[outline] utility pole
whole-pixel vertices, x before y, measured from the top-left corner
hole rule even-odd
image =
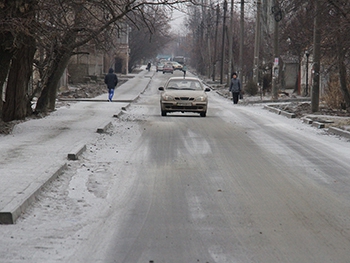
[[[230,76],[233,71],[233,34],[233,16],[234,4],[234,0],[231,0],[230,17],[230,28],[228,36],[229,38],[229,62],[227,76],[227,84],[229,87],[230,83]]]
[[[272,87],[273,99],[276,100],[278,99],[278,85],[277,85],[279,77],[279,22],[282,18],[282,13],[279,6],[278,0],[274,0],[274,5],[272,11],[273,11],[274,19],[274,62],[272,78]]]
[[[314,41],[313,60],[314,68],[313,84],[311,96],[311,112],[315,112],[319,111],[319,97],[320,75],[320,45],[321,39],[320,24],[321,14],[320,1],[322,0],[316,0],[315,5],[314,29]]]
[[[227,6],[227,2],[228,1],[224,0],[224,5],[223,10],[224,8],[223,25],[222,41],[221,58],[221,69],[220,84],[223,84],[224,68],[224,61],[225,45],[225,41],[226,17]]]
[[[210,67],[211,63],[212,54],[211,41],[209,29],[208,26],[209,28],[208,20],[207,23],[207,31],[206,29],[207,38],[208,54],[208,79],[210,79],[210,75],[211,71]]]
[[[308,75],[309,71],[309,58],[310,54],[308,50],[307,49],[305,53],[306,57],[306,83],[305,87],[304,96],[309,96],[309,73]]]
[[[278,23],[277,21],[274,21],[274,62],[272,78],[272,86],[273,100],[277,100],[278,98],[278,89],[279,71],[279,62],[278,37],[279,30]]]
[[[202,0],[202,19],[204,28],[203,43],[207,43],[206,47],[205,52],[207,52],[208,56],[204,56],[204,61],[205,65],[209,65],[206,68],[206,74],[210,79],[211,70],[210,68],[212,55],[211,54],[210,36],[209,29],[209,14],[206,7],[207,7],[207,0]]]
[[[255,38],[254,57],[253,79],[253,80],[257,85],[259,78],[258,79],[259,72],[259,58],[260,44],[261,22],[260,24],[261,16],[261,0],[257,0],[257,10],[256,21]]]
[[[213,71],[212,80],[215,81],[216,74],[216,70],[217,54],[217,50],[218,28],[220,12],[219,8],[219,4],[217,4],[216,11],[216,15],[217,15],[216,19],[215,36],[215,43],[214,52],[213,67]]]
[[[240,76],[243,69],[243,57],[244,49],[243,51],[244,43],[244,7],[244,0],[241,0],[240,25],[240,41],[239,58],[239,69],[238,71]]]

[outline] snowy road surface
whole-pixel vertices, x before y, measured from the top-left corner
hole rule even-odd
[[[167,77],[159,73],[152,80],[148,89],[121,117],[113,122],[113,127],[105,134],[101,134],[87,145],[87,150],[79,160],[70,162],[67,171],[42,192],[38,200],[13,226],[0,226],[0,262],[98,262],[143,263],[237,262],[246,263],[256,262],[281,263],[348,262],[350,255],[350,167],[349,142],[302,123],[296,119],[290,119],[263,110],[261,105],[253,106],[236,105],[212,92],[208,94],[210,99],[207,117],[202,119],[198,114],[173,113],[164,118],[160,116],[158,87],[162,85]]]

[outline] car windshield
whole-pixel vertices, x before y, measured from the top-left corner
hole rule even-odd
[[[200,82],[196,80],[170,80],[167,86],[167,89],[171,89],[186,90],[202,90],[202,88]]]

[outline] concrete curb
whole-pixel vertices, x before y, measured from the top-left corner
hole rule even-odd
[[[130,107],[131,103],[139,99],[140,95],[137,96],[137,97],[132,100],[128,101],[124,101],[127,102],[129,102],[126,106],[121,108],[121,109],[122,110],[117,113],[113,115],[113,117],[118,118],[123,114],[124,114],[124,110],[125,111]],[[153,73],[153,75],[149,76],[146,77],[150,79],[149,81],[145,87],[140,93],[141,94],[142,94],[146,91],[149,86],[151,81],[155,73]]]
[[[326,123],[330,124],[329,123],[331,122],[321,122],[315,121],[310,118],[306,117],[304,117],[300,119],[305,123],[309,124],[314,127],[316,127],[320,129],[322,129],[326,127]]]
[[[242,98],[244,99],[239,102],[244,105],[255,104],[277,103],[296,102],[309,102],[312,100],[309,98],[280,98],[276,100],[270,99],[251,100]],[[210,85],[207,85],[219,95],[223,97],[225,97],[230,100],[232,100],[232,96],[227,96],[222,92],[219,90],[217,90]]]
[[[37,179],[30,184],[25,190],[17,194],[15,198],[3,208],[0,212],[0,224],[14,224],[24,211],[34,202],[45,186],[46,186],[64,172],[67,167],[67,163],[61,163],[48,168],[50,169],[45,170],[44,174],[37,176]],[[77,160],[82,153],[86,150],[86,146],[84,143],[73,148],[71,152],[69,152],[67,156],[68,160]],[[118,102],[127,103],[127,105],[122,107],[120,111],[113,116],[118,117],[123,114],[133,101],[137,100],[140,96],[140,94],[133,99],[129,100],[123,100],[117,99],[112,102]],[[62,101],[77,101],[100,102],[106,101],[108,100],[97,98],[91,98],[75,99],[59,99]],[[96,131],[98,133],[104,133],[112,126],[112,122],[108,121],[99,126]],[[141,91],[141,95],[148,88],[154,74],[146,77],[150,79],[149,80],[145,88]]]
[[[46,171],[44,176],[39,176],[38,179],[33,182],[22,192],[18,194],[18,198],[15,198],[0,211],[0,224],[14,224],[18,218],[21,214],[23,212],[33,203],[38,195],[44,187],[54,180],[60,175],[61,175],[68,165],[66,163],[62,163],[52,169],[52,171]],[[52,172],[52,176],[48,177],[47,178],[47,174]],[[45,177],[47,179],[41,179]]]
[[[278,103],[283,102],[293,102],[298,101],[296,102],[310,101],[310,98],[292,98],[288,99],[280,99],[275,101],[273,100],[248,101],[243,101],[244,104],[267,103],[278,102]],[[296,118],[296,114],[287,112],[268,105],[264,105],[263,108],[272,112],[276,113],[276,114],[285,116],[289,118]],[[327,131],[330,133],[342,136],[348,138],[350,138],[350,132],[336,127],[329,127]],[[300,119],[305,123],[309,124],[316,128],[321,129],[325,128],[325,123],[320,122],[316,122],[309,118],[305,117],[304,117]],[[224,97],[226,96],[223,93],[218,90],[213,89],[217,92],[216,93]]]
[[[123,114],[124,114],[124,110],[125,111],[129,108],[131,104],[130,103],[128,104],[124,107],[121,107],[121,110],[117,113],[113,115],[113,117],[118,118]]]
[[[80,145],[76,147],[69,153],[68,154],[67,156],[68,160],[78,160],[78,158],[85,150],[86,152],[86,147],[85,143],[82,147],[82,145]]]
[[[346,137],[346,138],[350,138],[350,132],[336,127],[329,127],[328,130],[328,132],[334,134]]]
[[[74,102],[100,102],[117,103],[129,103],[133,101],[131,100],[125,100],[117,99],[113,100],[110,102],[105,99],[91,98],[60,98],[59,101]]]
[[[303,120],[301,121],[307,124],[312,124],[313,122],[313,120],[309,118],[304,117],[300,119]]]
[[[348,138],[350,138],[350,132],[346,130],[341,129],[336,127],[329,127],[327,130],[327,132],[333,134],[341,136]],[[312,120],[312,119],[306,117],[302,117],[304,118],[301,118],[302,122],[303,122],[319,129],[321,129],[325,128],[325,123],[321,122],[317,122]]]
[[[262,108],[269,110],[271,112],[275,113],[279,115],[281,114],[281,110],[267,105],[263,105],[265,106]]]
[[[280,115],[290,118],[296,118],[296,115],[293,113],[287,112],[276,108],[268,105],[264,105],[264,108],[279,115]]]
[[[99,127],[98,127],[96,132],[99,133],[105,133],[108,128],[113,124],[111,123],[113,122],[109,121],[108,122],[103,124]]]
[[[291,118],[296,118],[296,115],[293,113],[287,112],[285,111],[281,111],[280,114],[286,117]]]
[[[314,127],[319,128],[317,129],[321,129],[325,128],[325,123],[317,122],[312,122],[311,126],[312,125]]]

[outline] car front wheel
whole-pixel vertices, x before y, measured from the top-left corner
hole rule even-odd
[[[200,115],[202,117],[206,117],[206,112],[201,112]]]
[[[166,116],[167,114],[167,112],[165,111],[161,111],[161,116]]]

